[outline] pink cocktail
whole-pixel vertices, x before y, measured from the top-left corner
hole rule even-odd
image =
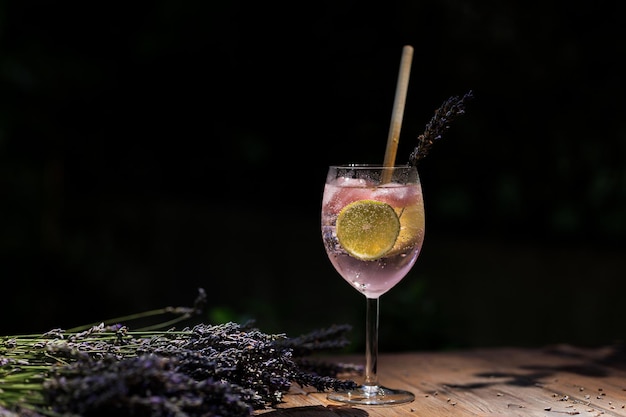
[[[414,395],[407,391],[383,387],[378,384],[377,373],[378,312],[379,298],[404,278],[416,262],[423,244],[425,223],[424,206],[420,180],[415,166],[403,166],[389,167],[362,165],[329,166],[322,199],[321,222],[322,236],[326,252],[333,266],[344,279],[367,298],[366,358],[365,381],[361,387],[352,391],[330,393],[327,398],[337,401],[365,405],[397,404],[413,401]]]
[[[415,263],[422,245],[424,236],[424,208],[421,188],[419,182],[405,184],[389,183],[378,185],[367,180],[333,176],[325,185],[322,206],[322,230],[325,247],[331,263],[342,277],[368,298],[377,298],[392,288],[405,276]],[[350,255],[338,242],[335,227],[338,215],[345,205],[361,200],[371,200],[385,202],[395,209],[400,221],[400,233],[392,250],[379,259],[364,261]]]

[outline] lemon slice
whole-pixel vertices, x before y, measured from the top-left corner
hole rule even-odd
[[[375,260],[381,258],[392,249],[398,237],[400,230],[400,222],[396,213],[389,204],[372,200],[359,200],[346,205],[339,213],[336,224],[336,233],[340,244],[351,256],[363,260]]]
[[[407,252],[407,250],[416,245],[420,246],[424,236],[425,222],[423,206],[419,205],[410,205],[410,206],[395,209],[401,224],[400,231],[394,247],[387,255],[394,255],[398,253]]]

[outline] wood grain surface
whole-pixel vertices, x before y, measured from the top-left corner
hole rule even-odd
[[[409,404],[390,406],[347,406],[327,400],[326,394],[295,386],[278,408],[256,412],[264,417],[388,417],[410,416],[417,417],[446,416],[508,416],[557,417],[567,415],[583,416],[626,416],[626,354],[622,345],[592,349],[578,348],[566,345],[559,345],[539,349],[499,348],[446,352],[425,352],[384,354],[379,357],[379,379],[383,386],[406,389],[414,393],[417,399]],[[363,358],[348,356],[332,358],[332,360],[360,364]]]

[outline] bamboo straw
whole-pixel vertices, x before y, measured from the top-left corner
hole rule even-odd
[[[385,167],[394,167],[396,157],[406,98],[412,59],[413,55],[413,47],[409,45],[403,46],[399,72],[394,101],[390,126],[383,165]],[[391,170],[386,170],[383,174],[382,183],[390,182],[391,177]]]

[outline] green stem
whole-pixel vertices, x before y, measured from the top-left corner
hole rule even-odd
[[[171,308],[162,308],[158,309],[122,316],[104,321],[105,324],[108,325],[120,323],[124,323],[135,320],[151,317],[165,314],[171,311]],[[92,327],[99,325],[102,321],[72,328],[67,330],[68,333],[78,332],[82,331],[87,330]]]

